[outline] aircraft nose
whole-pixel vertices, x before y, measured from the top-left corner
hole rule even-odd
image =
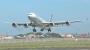
[[[36,14],[34,13],[29,13],[28,17],[29,16],[32,17],[36,17]]]

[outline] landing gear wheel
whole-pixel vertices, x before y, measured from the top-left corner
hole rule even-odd
[[[33,32],[36,32],[36,29],[33,29]]]
[[[39,30],[41,31],[45,30],[43,29]]]
[[[48,32],[51,32],[51,29],[49,27]]]

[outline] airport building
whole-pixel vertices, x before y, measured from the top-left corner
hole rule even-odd
[[[0,34],[0,39],[2,39],[7,36],[4,34]]]
[[[75,37],[71,34],[61,34],[61,37],[64,38],[73,38]]]
[[[74,35],[74,37],[79,38],[90,38],[90,35],[85,33],[81,33],[83,34],[78,34]]]

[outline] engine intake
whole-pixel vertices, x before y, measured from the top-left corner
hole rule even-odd
[[[66,24],[68,26],[71,24],[67,21]]]
[[[13,28],[14,27],[17,27],[17,24],[16,23],[12,23]]]
[[[28,24],[24,24],[24,27],[27,28],[28,28]]]

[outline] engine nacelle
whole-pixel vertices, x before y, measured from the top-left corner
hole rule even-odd
[[[70,22],[67,21],[66,24],[68,27],[70,24]]]
[[[27,28],[28,28],[28,24],[24,24],[24,27]]]
[[[12,23],[13,28],[14,27],[17,27],[17,24],[16,23]]]
[[[56,25],[53,23],[48,24],[51,26],[52,26]]]

